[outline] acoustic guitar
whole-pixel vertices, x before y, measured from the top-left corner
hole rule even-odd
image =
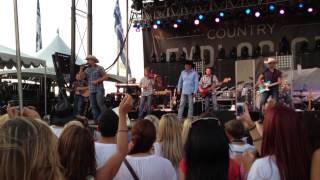
[[[83,86],[85,87],[70,88],[64,88],[68,91],[74,91],[76,95],[80,95],[84,97],[89,97],[89,93],[90,95],[89,91],[88,86]]]
[[[212,90],[212,85],[208,85],[210,86],[199,86],[199,91],[202,97],[206,97]],[[224,80],[220,83],[217,85],[216,86],[216,87],[220,86],[225,83],[227,83],[231,81],[231,79],[229,76],[228,78],[224,78]]]

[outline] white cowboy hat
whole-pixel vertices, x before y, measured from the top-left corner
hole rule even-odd
[[[278,63],[278,61],[274,58],[269,57],[269,58],[266,59],[268,60],[264,61],[265,64],[274,63]]]
[[[86,58],[86,60],[95,60],[98,64],[99,62],[99,61],[96,57],[92,55],[88,55]]]

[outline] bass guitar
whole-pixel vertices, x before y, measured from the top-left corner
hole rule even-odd
[[[206,97],[212,90],[212,85],[208,85],[210,86],[199,86],[199,91],[202,97]],[[231,79],[229,76],[228,78],[224,78],[224,80],[220,83],[217,85],[216,86],[216,87],[220,86],[225,83],[227,83],[231,81]]]

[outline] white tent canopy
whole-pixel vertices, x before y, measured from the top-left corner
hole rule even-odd
[[[9,69],[10,69],[16,66],[16,50],[0,45],[0,69],[4,69],[5,67]],[[35,57],[28,55],[24,53],[21,53],[21,63],[23,67],[28,68],[31,66],[35,67],[39,67],[41,65],[44,67],[46,64],[46,62],[40,58]]]
[[[68,55],[70,55],[71,51],[69,47],[66,44],[60,37],[58,34],[49,45],[45,48],[39,51],[36,56],[41,59],[44,59],[46,62],[47,67],[54,67],[53,64],[53,62],[52,55],[56,53],[56,52]],[[82,59],[78,57],[76,59],[76,64],[80,65],[85,63],[86,62]]]

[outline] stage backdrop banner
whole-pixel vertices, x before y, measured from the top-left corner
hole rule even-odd
[[[262,54],[266,56],[273,56],[279,53],[281,39],[286,38],[289,46],[290,52],[295,54],[299,49],[302,42],[306,41],[310,50],[314,49],[316,40],[320,38],[320,18],[316,16],[286,17],[276,16],[272,18],[263,20],[259,19],[254,22],[245,20],[232,21],[226,20],[218,24],[210,23],[202,23],[198,26],[193,25],[192,22],[184,22],[178,29],[173,29],[171,25],[163,26],[155,30],[144,30],[143,35],[145,66],[150,66],[154,72],[163,76],[169,85],[176,85],[180,74],[183,69],[183,65],[179,60],[179,56],[183,51],[186,55],[186,59],[194,59],[193,54],[196,46],[200,46],[200,54],[201,58],[204,62],[204,66],[214,67],[218,76],[230,73],[234,75],[234,65],[230,68],[223,66],[218,68],[217,61],[218,53],[221,48],[225,48],[226,59],[219,61],[228,61],[229,54],[232,49],[236,48],[237,57],[240,57],[241,49],[246,46],[248,49],[249,56],[252,56],[257,46],[261,47]],[[176,63],[169,62],[171,53],[176,52]],[[164,53],[166,62],[160,62],[160,55]],[[156,63],[152,58],[153,53],[158,61]]]

